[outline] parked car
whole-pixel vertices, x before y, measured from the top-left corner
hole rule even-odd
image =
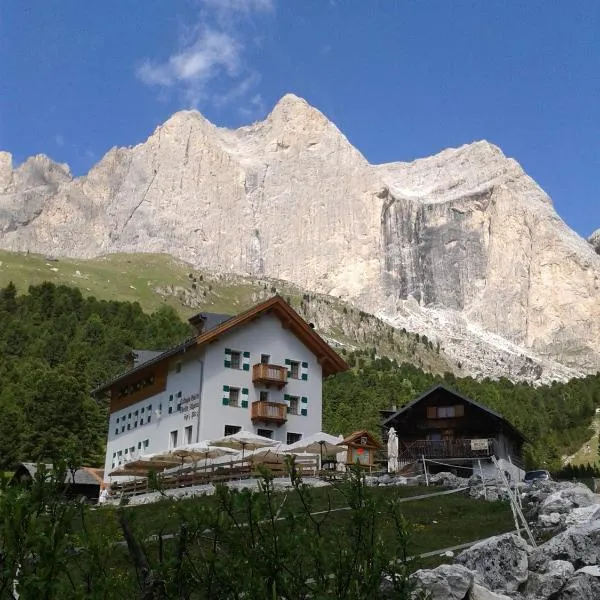
[[[527,471],[524,477],[524,483],[531,484],[536,481],[548,481],[552,479],[549,472],[546,470],[536,470],[532,471]]]

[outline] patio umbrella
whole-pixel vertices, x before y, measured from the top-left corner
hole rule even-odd
[[[393,473],[397,472],[399,467],[398,460],[398,440],[397,435],[394,428],[390,427],[388,434],[387,450],[388,458],[388,473]]]
[[[208,459],[215,458],[230,454],[232,455],[237,453],[237,450],[222,446],[215,446],[211,445],[206,442],[197,442],[199,443],[191,444],[179,448],[173,452],[173,454],[187,458],[194,462],[194,468],[195,468],[198,460],[205,459],[205,469],[208,465]]]
[[[336,454],[336,470],[343,472],[346,470],[347,451],[347,447],[343,446],[341,447],[345,448]],[[344,436],[341,434],[338,435],[339,444],[343,444]]]
[[[245,449],[250,451],[265,447],[277,446],[281,442],[267,438],[246,430],[241,430],[233,434],[228,435],[209,441],[208,444],[212,446],[226,447],[234,449],[241,450],[243,460]]]
[[[340,446],[340,439],[323,432],[318,432],[287,446],[285,452],[292,453],[308,452],[307,453],[319,454],[321,461],[324,455],[337,455],[343,446]]]

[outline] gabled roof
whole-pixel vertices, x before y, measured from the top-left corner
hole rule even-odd
[[[102,482],[102,470],[88,467],[79,467],[74,473],[74,483],[77,485],[96,485],[100,486]],[[19,470],[24,469],[33,479],[38,471],[38,464],[24,462],[22,463],[17,463],[14,468],[15,474],[17,474]],[[71,484],[73,481],[71,472],[68,469],[65,476],[65,483]],[[53,464],[46,464],[45,466],[47,473],[53,470]]]
[[[339,372],[348,370],[349,366],[282,297],[277,295],[223,322],[209,330],[205,331],[162,353],[158,356],[125,372],[91,391],[92,395],[100,394],[121,380],[137,372],[161,363],[170,358],[194,348],[200,348],[265,314],[273,314],[279,318],[283,326],[289,330],[305,344],[317,357],[321,363],[324,377]]]
[[[369,446],[378,448],[382,446],[376,438],[368,430],[365,429],[354,432],[345,438],[340,444],[352,444],[362,437],[365,436],[369,439]]]
[[[398,410],[392,413],[391,416],[386,416],[380,425],[385,428],[389,427],[389,423],[395,420],[398,416],[411,410],[416,405],[437,391],[443,391],[487,413],[493,417],[499,420],[517,437],[526,442],[527,438],[499,413],[442,384],[437,384]]]

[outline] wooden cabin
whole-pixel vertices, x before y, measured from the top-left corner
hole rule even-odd
[[[353,433],[343,440],[342,444],[348,447],[346,462],[347,465],[353,465],[358,464],[366,468],[372,469],[376,464],[376,454],[382,447],[376,438],[366,430],[361,430]]]
[[[88,502],[95,503],[98,501],[103,478],[103,470],[89,467],[81,467],[73,472],[67,470],[65,476],[65,488],[66,496],[70,498],[76,497],[85,498]],[[14,465],[14,472],[9,485],[17,485],[28,486],[32,483],[38,472],[38,464],[23,462]],[[45,473],[50,474],[54,468],[51,464],[45,464]]]
[[[381,425],[383,438],[387,439],[388,430],[393,427],[398,437],[398,459],[401,466],[423,458],[458,464],[476,463],[477,459],[489,459],[494,456],[520,466],[522,454],[522,447],[526,439],[519,431],[500,414],[443,385],[437,385],[398,410],[381,411],[382,419]]]

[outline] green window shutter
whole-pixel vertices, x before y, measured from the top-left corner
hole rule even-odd
[[[307,416],[307,409],[301,409],[301,416]]]
[[[291,360],[287,358],[285,360],[285,365],[289,365],[291,364]]]
[[[225,348],[225,353],[226,355],[230,355],[231,353],[231,349],[229,348]]]
[[[243,355],[242,367],[244,371],[249,371],[250,365],[250,353],[249,351],[245,351],[244,350]]]
[[[243,396],[244,395],[248,395],[249,391],[248,388],[242,388],[241,392]]]
[[[245,371],[249,371],[249,369],[250,365],[245,363],[243,365],[243,370]]]
[[[224,365],[226,368],[230,368],[231,366],[230,357],[231,353],[231,349],[229,348],[225,348],[225,352]]]
[[[230,390],[230,386],[226,385],[223,385],[223,391],[229,392],[228,391]]]
[[[308,362],[302,362],[301,365],[301,378],[303,381],[307,381],[308,377]]]
[[[302,362],[302,368],[307,369],[308,369],[308,362]]]
[[[228,406],[229,404],[229,398],[223,397],[222,402],[223,405]]]
[[[231,363],[230,360],[227,359],[227,356],[224,361],[224,367],[229,368],[231,367]]]
[[[303,381],[307,381],[308,379],[308,374],[304,373],[302,375],[302,379]]]
[[[242,400],[241,403],[241,407],[244,408],[248,408],[248,400]]]
[[[250,352],[248,351],[244,351],[243,353],[243,357],[246,358],[250,358]]]
[[[288,414],[291,413],[291,409],[290,406],[287,406],[287,412]]]
[[[290,395],[288,394],[284,394],[284,401],[289,401],[290,397]]]
[[[307,404],[308,399],[306,398],[308,397],[302,397],[301,399],[301,403],[303,404]]]
[[[223,385],[223,396],[222,401],[223,405],[228,406],[229,404],[229,393],[230,387],[227,385]]]

